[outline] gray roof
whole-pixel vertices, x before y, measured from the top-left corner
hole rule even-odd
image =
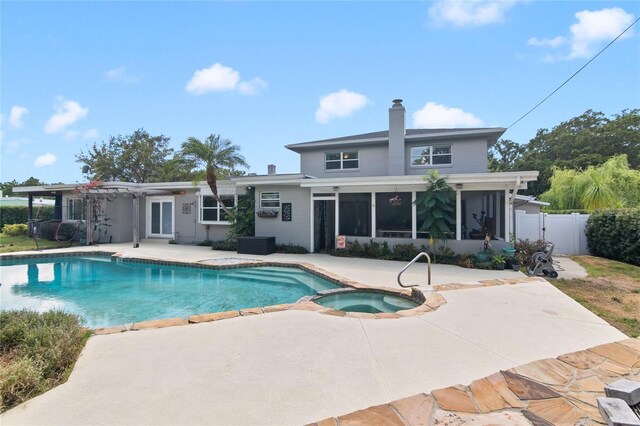
[[[446,129],[406,129],[405,139],[423,139],[443,137],[456,137],[483,136],[495,141],[507,130],[504,128],[448,128]],[[367,144],[388,142],[389,134],[389,130],[340,137],[299,143],[286,145],[286,148],[296,151],[313,148],[336,145],[342,145],[346,143]]]

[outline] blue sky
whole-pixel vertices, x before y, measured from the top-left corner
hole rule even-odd
[[[559,85],[640,15],[640,2],[622,1],[378,2],[1,2],[1,66],[0,64],[1,161],[0,180],[24,180],[32,175],[46,182],[74,182],[84,180],[74,156],[95,141],[105,140],[111,135],[127,135],[140,128],[170,137],[174,148],[191,135],[202,139],[215,132],[239,145],[253,172],[264,174],[269,163],[277,164],[279,173],[299,171],[298,155],[283,148],[287,144],[387,129],[389,108],[394,98],[404,98],[408,127],[507,127]],[[503,136],[523,144],[534,136],[538,128],[549,128],[593,108],[610,116],[628,108],[640,108],[640,23],[633,28],[548,101]]]

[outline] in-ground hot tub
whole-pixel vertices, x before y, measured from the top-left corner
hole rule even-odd
[[[389,292],[346,289],[337,289],[318,292],[319,296],[312,298],[313,302],[326,307],[348,312],[377,313],[389,313],[416,308],[421,304],[411,298],[393,294]]]

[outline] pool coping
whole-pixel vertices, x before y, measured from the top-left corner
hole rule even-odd
[[[169,318],[145,321],[91,329],[95,335],[103,335],[131,331],[154,329],[216,321],[244,316],[250,316],[289,310],[308,311],[339,317],[363,319],[396,319],[422,315],[436,310],[448,302],[438,291],[444,291],[488,287],[500,285],[511,285],[528,282],[545,280],[539,277],[528,277],[505,279],[479,280],[477,284],[458,284],[454,283],[434,285],[425,292],[416,287],[401,290],[389,287],[372,287],[325,270],[307,262],[277,262],[254,259],[228,258],[218,260],[231,260],[227,263],[222,262],[208,263],[212,260],[203,260],[192,262],[160,259],[152,257],[128,257],[121,252],[97,251],[72,251],[61,253],[37,253],[3,254],[0,259],[15,260],[56,258],[63,257],[89,257],[93,256],[110,257],[114,262],[119,260],[125,263],[148,263],[160,265],[218,270],[263,267],[288,267],[302,270],[327,280],[343,288],[348,288],[375,293],[392,294],[417,303],[417,307],[390,313],[365,313],[344,311],[325,307],[305,298],[293,303],[191,315],[187,317]]]

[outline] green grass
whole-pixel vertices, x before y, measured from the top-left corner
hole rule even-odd
[[[636,277],[640,278],[640,267],[622,262],[590,256],[574,256],[571,258],[585,268],[590,277],[614,277],[618,276]]]
[[[560,279],[551,281],[556,287],[619,330],[631,337],[640,337],[640,267],[616,261],[590,256],[576,256],[571,258],[584,267],[588,273],[589,277],[578,279]]]
[[[32,238],[24,236],[7,236],[4,234],[0,234],[0,253],[6,253],[22,251],[36,250],[36,245]],[[60,243],[56,241],[53,241],[38,239],[38,244],[41,249],[48,249],[65,247],[69,247],[69,243]]]
[[[21,311],[0,311],[0,413],[46,391],[66,381],[91,332],[81,327],[79,316],[58,311],[52,311],[44,313],[23,310]]]

